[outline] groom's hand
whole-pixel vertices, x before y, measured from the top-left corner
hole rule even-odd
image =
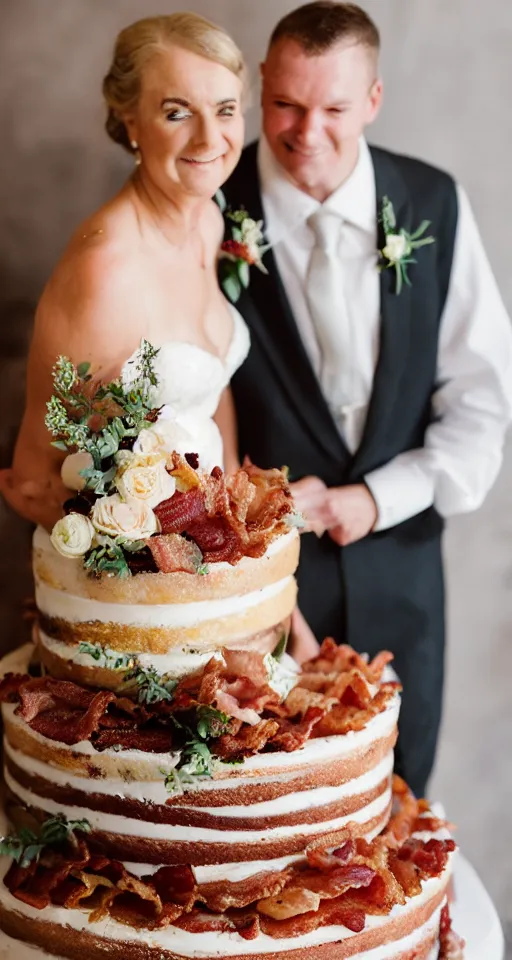
[[[375,502],[369,490],[365,484],[355,484],[339,488],[334,488],[329,491],[333,501],[333,510],[339,519],[338,523],[328,527],[329,534],[333,540],[341,546],[346,546],[365,537],[373,530],[378,518],[378,510]]]
[[[306,529],[320,536],[326,531],[339,545],[346,546],[368,535],[377,521],[378,511],[374,499],[365,484],[357,484],[340,487],[328,488],[319,477],[310,476],[290,484],[296,507],[303,515],[306,522]]]

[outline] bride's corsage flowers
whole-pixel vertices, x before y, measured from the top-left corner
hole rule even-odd
[[[415,232],[410,233],[403,228],[398,228],[393,205],[387,196],[383,196],[380,217],[385,237],[385,245],[379,252],[381,259],[379,266],[381,270],[391,268],[395,270],[396,278],[395,292],[399,296],[404,283],[411,287],[411,282],[408,275],[408,266],[417,262],[412,255],[413,251],[421,247],[435,242],[435,238],[431,236],[422,236],[430,225],[430,221],[424,219]]]

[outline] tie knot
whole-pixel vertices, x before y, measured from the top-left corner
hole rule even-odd
[[[343,222],[340,216],[333,212],[321,208],[310,216],[307,221],[308,225],[314,233],[316,243],[321,249],[327,253],[332,253],[336,252]]]

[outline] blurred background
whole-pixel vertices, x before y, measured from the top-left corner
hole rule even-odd
[[[22,409],[25,359],[37,298],[72,229],[120,186],[131,167],[131,160],[104,135],[100,89],[117,31],[130,22],[148,14],[194,10],[226,26],[247,54],[252,76],[252,105],[248,114],[248,139],[258,135],[258,65],[275,21],[298,4],[299,0],[161,0],[156,7],[142,0],[4,0],[0,7],[1,116],[0,179],[0,466],[8,465]],[[511,232],[512,216],[511,168],[512,0],[427,0],[361,0],[382,31],[382,68],[386,93],[384,109],[369,139],[391,149],[419,156],[451,171],[465,186],[475,209],[489,256],[510,312],[512,308]],[[512,640],[512,514],[508,492],[512,475],[512,450],[509,445],[505,465],[494,491],[479,513],[450,521],[446,538],[449,607],[448,680],[442,740],[431,795],[442,800],[458,828],[458,842],[481,874],[511,935],[512,929]],[[0,505],[0,588],[1,646],[4,651],[19,643],[26,629],[21,620],[23,601],[32,594],[29,560],[30,529]]]

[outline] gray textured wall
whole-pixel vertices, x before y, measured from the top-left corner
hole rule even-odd
[[[24,358],[35,301],[73,226],[118,188],[131,163],[102,133],[103,113],[99,90],[116,32],[127,23],[147,13],[194,9],[227,26],[247,53],[254,80],[254,105],[248,116],[250,134],[257,132],[257,64],[275,20],[296,5],[295,0],[201,0],[190,2],[162,0],[156,7],[139,0],[4,0],[0,6],[0,132],[0,350],[3,362],[0,384],[0,452],[2,465],[8,462],[22,403]],[[386,88],[385,106],[372,134],[376,143],[421,156],[452,171],[468,188],[503,295],[512,310],[510,158],[512,154],[512,127],[509,101],[512,76],[512,1],[503,0],[361,0],[382,30],[384,49],[382,64]],[[480,514],[453,523],[448,539],[448,567],[452,601],[450,608],[450,666],[447,716],[436,784],[452,815],[461,825],[461,840],[481,871],[510,920],[512,826],[505,797],[510,791],[510,700],[505,663],[510,662],[510,527],[501,518],[511,513],[506,474]],[[13,645],[20,636],[20,608],[23,596],[30,592],[27,527],[0,506],[0,601],[3,648]],[[501,658],[493,668],[493,652]]]

